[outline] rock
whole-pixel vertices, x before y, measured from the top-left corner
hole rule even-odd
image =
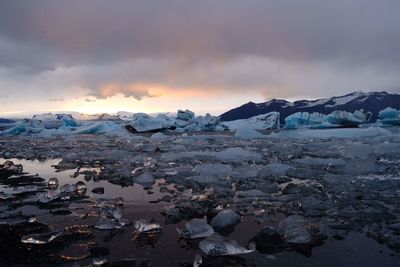
[[[290,183],[286,185],[282,191],[282,194],[286,195],[289,194],[306,194],[310,192],[310,191],[307,185],[301,184]]]
[[[256,235],[251,241],[255,242],[257,250],[262,253],[272,254],[276,252],[278,248],[282,246],[284,242],[283,238],[279,232],[273,228],[269,226],[266,226],[259,232]]]
[[[211,221],[210,223],[212,227],[217,228],[222,228],[231,226],[239,222],[241,217],[240,216],[240,215],[235,212],[234,211],[229,209],[225,209],[225,210],[220,211]]]
[[[259,190],[255,189],[250,189],[252,190],[242,191],[238,191],[237,193],[238,197],[266,197],[267,195],[267,194]]]

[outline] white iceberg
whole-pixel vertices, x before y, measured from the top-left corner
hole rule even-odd
[[[348,112],[344,111],[337,110],[327,115],[325,121],[333,125],[336,125],[346,127],[356,127],[361,124],[367,123],[371,117],[371,113],[369,112],[365,112],[362,110],[358,110],[353,113]]]
[[[285,118],[285,124],[284,128],[287,129],[295,129],[299,128],[304,127],[321,124],[326,118],[326,115],[319,113],[313,112],[315,113],[301,112],[297,112]]]
[[[378,116],[379,120],[379,122],[385,125],[400,125],[400,111],[390,107],[380,111]]]
[[[177,114],[177,118],[178,120],[187,121],[192,121],[195,117],[195,113],[189,110],[184,110],[186,111],[180,110],[178,110]]]
[[[111,132],[117,132],[123,130],[122,126],[119,124],[110,121],[107,121],[103,122],[95,122],[88,124],[88,125],[77,128],[74,132],[76,134],[107,134]]]
[[[31,120],[25,119],[23,120],[18,123],[13,127],[6,130],[0,132],[0,135],[25,135],[36,134],[41,132],[45,129],[43,124],[41,121],[37,120]]]
[[[164,130],[169,129],[174,129],[175,127],[175,121],[174,119],[163,114],[161,114],[156,117],[151,117],[150,115],[143,113],[137,113],[133,115],[132,120],[127,126],[129,127],[128,129],[132,132],[142,133],[149,132],[155,132]]]
[[[34,115],[31,120],[36,120],[42,122],[45,129],[57,129],[64,126],[65,127],[75,127],[79,126],[79,123],[69,114],[57,114],[47,113],[43,114]]]
[[[226,122],[222,123],[231,130],[236,130],[240,128],[249,128],[255,130],[262,130],[279,129],[280,127],[280,113],[278,112],[271,112],[269,113],[260,115],[252,117],[248,119],[241,119],[233,121]]]

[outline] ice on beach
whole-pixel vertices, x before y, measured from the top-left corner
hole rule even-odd
[[[309,224],[307,220],[303,217],[298,215],[292,215],[280,222],[279,226],[279,230],[284,238],[286,242],[290,243],[299,244],[304,244],[312,242],[312,236],[309,231]]]
[[[160,132],[154,134],[149,138],[152,140],[157,140],[159,141],[163,140],[168,139],[168,136]]]
[[[146,187],[153,185],[155,182],[155,180],[153,176],[149,173],[146,172],[138,176],[134,177],[134,182],[143,186]]]
[[[393,134],[390,131],[382,128],[376,127],[370,127],[366,128],[353,128],[341,129],[343,128],[337,129],[300,129],[293,131],[282,131],[278,133],[271,133],[270,137],[275,138],[292,138],[296,139],[313,138],[357,138],[368,137],[385,136],[383,135],[389,136]]]
[[[256,139],[261,139],[266,137],[266,136],[257,131],[247,127],[243,126],[236,129],[235,136],[235,138],[247,140]]]
[[[192,170],[195,172],[203,176],[209,176],[222,177],[227,176],[231,173],[232,169],[232,167],[228,165],[222,164],[214,164],[209,163],[205,164],[198,165]]]
[[[212,227],[207,223],[206,219],[201,219],[195,218],[185,224],[185,229],[181,230],[177,229],[181,237],[186,238],[194,239],[207,237],[215,233]]]
[[[239,222],[241,218],[239,214],[238,214],[234,211],[230,209],[225,209],[221,211],[211,220],[211,222],[210,223],[212,227],[217,228],[223,228],[228,227],[235,224]]]
[[[152,220],[140,219],[136,221],[134,225],[135,229],[140,233],[151,233],[160,232],[162,229],[160,224]]]
[[[35,234],[28,235],[21,238],[21,242],[26,244],[30,244],[41,245],[46,244],[51,242],[61,235],[63,233],[60,231],[53,231],[51,232]]]
[[[123,130],[121,125],[110,121],[105,121],[107,122],[96,122],[77,128],[78,129],[74,131],[74,134],[106,134],[112,132],[124,131]]]
[[[215,156],[218,159],[222,161],[233,162],[254,161],[258,162],[262,159],[262,155],[256,152],[246,150],[240,147],[230,147],[232,148],[227,148],[226,150],[219,152],[216,153]]]
[[[202,251],[208,255],[213,256],[224,256],[233,255],[246,254],[251,253],[255,251],[255,244],[251,243],[248,249],[241,246],[234,240],[229,239],[216,234],[213,234],[206,239],[200,242],[199,247]]]

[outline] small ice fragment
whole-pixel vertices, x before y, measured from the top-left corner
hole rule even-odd
[[[107,230],[120,229],[124,226],[117,220],[113,220],[109,218],[100,218],[96,225],[95,226],[96,229],[101,230]]]
[[[208,255],[213,256],[223,256],[232,255],[245,254],[250,253],[255,251],[255,244],[250,242],[249,246],[249,250],[241,246],[234,240],[229,239],[218,235],[217,234],[213,234],[206,239],[200,242],[199,247],[202,251]]]
[[[138,176],[139,177],[134,178],[134,182],[135,182],[145,187],[153,185],[155,183],[155,179],[154,178],[151,174],[147,173],[144,173]]]
[[[202,262],[202,258],[198,253],[197,255],[196,253],[194,262],[193,267],[197,267],[201,266]]]
[[[136,221],[134,226],[136,230],[140,232],[141,233],[156,232],[160,232],[161,230],[162,229],[160,224],[155,222],[152,220],[151,220],[140,219]]]
[[[193,239],[207,237],[213,234],[214,234],[214,232],[213,228],[209,225],[205,219],[200,219],[196,218],[186,223],[185,228],[186,229],[182,230],[177,229],[182,238],[188,238]]]
[[[31,217],[28,219],[28,223],[33,223],[37,222],[37,221],[36,217]]]
[[[93,265],[96,266],[104,266],[108,264],[108,260],[104,258],[97,258],[93,259]]]
[[[51,231],[53,232],[42,233],[23,236],[21,240],[22,243],[31,244],[36,244],[40,245],[42,244],[46,244],[52,241],[61,235],[63,233],[60,231]]]
[[[280,222],[279,226],[279,230],[284,237],[286,241],[286,242],[291,243],[302,244],[309,243],[312,241],[312,237],[308,229],[309,225],[309,224],[305,218],[299,215],[292,215]]]
[[[50,178],[48,182],[48,187],[53,188],[51,189],[55,189],[59,186],[59,182],[57,178],[53,177],[54,178]]]
[[[77,189],[78,193],[82,193],[86,192],[87,188],[86,184],[80,181],[79,181],[75,184],[76,188],[76,191]]]
[[[230,226],[235,224],[240,221],[240,215],[235,212],[234,211],[229,209],[225,209],[225,210],[220,211],[211,221],[210,225],[216,228],[222,228]]]

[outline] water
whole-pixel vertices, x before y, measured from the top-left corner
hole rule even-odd
[[[143,186],[136,184],[132,186],[122,187],[104,180],[100,181],[86,181],[84,175],[73,176],[77,169],[58,172],[52,166],[57,165],[60,160],[56,159],[43,162],[12,159],[16,164],[23,164],[25,172],[38,175],[47,181],[55,176],[59,182],[59,187],[68,184],[74,184],[79,181],[85,183],[87,189],[85,194],[87,198],[72,201],[67,208],[59,206],[58,213],[51,209],[52,213],[45,209],[29,204],[18,207],[12,211],[30,217],[34,217],[38,222],[46,224],[54,231],[59,231],[69,226],[79,226],[84,227],[78,231],[89,231],[91,235],[76,239],[70,244],[54,252],[65,262],[59,262],[60,266],[70,266],[75,262],[82,266],[106,261],[111,262],[126,259],[134,259],[146,261],[154,267],[178,266],[182,263],[193,264],[197,254],[201,253],[198,245],[201,240],[185,241],[180,240],[176,228],[184,229],[186,221],[175,224],[166,224],[164,216],[159,213],[166,207],[172,204],[163,202],[151,203],[170,193],[160,193],[160,185],[164,184],[165,180],[157,180],[150,193]],[[207,256],[202,252],[202,261],[204,266],[334,266],[400,266],[400,258],[387,248],[368,238],[363,233],[351,232],[343,241],[329,240],[322,246],[313,248],[311,257],[307,257],[293,251],[285,251],[272,255],[261,254],[257,251],[249,254],[218,259]],[[233,231],[226,233],[226,237],[237,241],[239,246],[246,247],[251,239],[266,225],[278,227],[282,214],[272,215],[269,220],[258,222],[252,217],[246,215],[241,222],[235,226]],[[133,223],[121,226],[119,230],[97,230],[92,228],[102,217],[117,221],[125,219]],[[98,203],[109,202],[116,205],[115,199],[120,197],[124,198],[122,210],[114,209],[110,210],[111,215],[99,215]],[[150,227],[161,226],[163,231],[152,231],[145,235],[136,235],[135,222],[141,219],[147,219]],[[93,242],[108,251],[105,255],[93,257],[89,252],[89,248]],[[104,195],[90,192],[97,187],[104,187]],[[44,257],[41,265],[52,266]],[[86,168],[79,171],[99,171],[95,168]],[[44,235],[34,236],[39,240],[43,240]],[[167,187],[172,190],[175,186],[171,184]]]

